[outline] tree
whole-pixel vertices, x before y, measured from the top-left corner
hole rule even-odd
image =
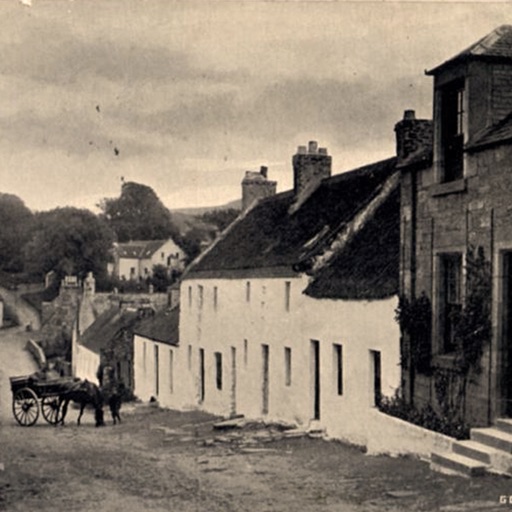
[[[132,240],[153,240],[178,237],[179,233],[177,228],[173,225],[171,214],[151,188],[144,185],[132,182],[127,182],[122,185],[120,198],[104,198],[99,205],[107,222],[115,233],[119,242],[126,242]]]
[[[204,221],[216,225],[219,230],[222,231],[228,226],[237,218],[240,213],[240,210],[233,208],[226,209],[215,209],[211,211],[205,213],[200,217]]]
[[[27,270],[35,274],[43,275],[51,270],[56,271],[59,276],[68,275],[77,275],[82,278],[90,271],[100,278],[105,275],[113,239],[113,235],[107,224],[100,218],[88,210],[66,207],[36,214],[35,227],[29,242],[25,246],[24,251]]]
[[[31,211],[27,208],[21,199],[14,195],[0,193],[0,268],[9,271],[21,271],[23,268],[23,254],[22,249],[27,241],[30,234],[30,230],[34,220],[34,216]]]

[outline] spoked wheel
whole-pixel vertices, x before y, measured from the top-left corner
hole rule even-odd
[[[31,426],[35,424],[39,416],[39,408],[38,397],[32,389],[28,388],[22,388],[15,392],[13,396],[13,414],[18,423],[22,426]]]
[[[45,420],[49,423],[55,425],[57,424],[60,418],[59,414],[60,410],[60,402],[59,397],[55,396],[51,396],[49,397],[45,397],[42,399],[41,406],[42,414]]]

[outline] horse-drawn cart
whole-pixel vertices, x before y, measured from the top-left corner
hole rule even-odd
[[[57,424],[60,419],[60,415],[61,395],[68,390],[70,385],[75,380],[71,377],[64,377],[53,379],[40,379],[37,374],[26,376],[10,377],[11,388],[13,397],[12,407],[14,416],[17,422],[22,426],[31,426],[35,424],[41,411],[44,418],[49,424]]]

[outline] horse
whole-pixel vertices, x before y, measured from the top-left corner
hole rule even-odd
[[[61,413],[58,423],[64,425],[64,420],[66,416],[69,403],[71,401],[80,405],[80,412],[77,421],[78,427],[84,410],[87,405],[92,405],[95,411],[95,417],[96,427],[105,426],[103,412],[104,397],[100,389],[94,384],[86,380],[73,382],[70,386],[59,395],[59,409]]]

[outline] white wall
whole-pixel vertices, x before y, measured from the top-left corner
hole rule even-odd
[[[307,284],[306,278],[229,280],[225,279],[183,280],[181,287],[180,350],[183,360],[191,345],[191,371],[186,364],[179,365],[180,381],[192,383],[183,387],[181,400],[217,414],[227,415],[233,412],[233,397],[232,346],[236,351],[236,412],[254,418],[263,417],[263,367],[262,344],[269,346],[269,408],[267,418],[298,422],[307,427],[313,416],[313,380],[311,340],[318,340],[320,351],[320,423],[330,436],[365,443],[364,435],[360,435],[362,422],[368,421],[369,412],[373,410],[373,380],[370,350],[380,351],[382,368],[382,392],[391,396],[399,384],[399,330],[394,318],[397,298],[379,301],[313,300],[302,293]],[[333,344],[341,344],[343,348],[343,395],[337,395]],[[205,349],[205,401],[200,404],[199,348]],[[215,352],[222,353],[222,389],[217,389],[216,378]],[[285,346],[291,349],[291,386],[285,384]],[[286,280],[290,283],[289,311],[286,305]],[[250,281],[250,301],[247,300],[246,281]],[[199,286],[204,287],[201,307]],[[215,287],[217,291],[217,305],[214,304]],[[192,292],[189,304],[189,286]]]
[[[184,400],[185,396],[184,389],[193,386],[192,382],[191,373],[188,369],[186,359],[186,351],[179,347],[151,340],[135,333],[134,338],[134,395],[144,401],[149,401],[152,397],[156,398],[161,406],[179,409],[189,408],[192,406]],[[157,385],[156,357],[154,350],[158,350],[158,390]]]
[[[74,376],[81,379],[85,379],[98,385],[97,372],[100,362],[100,355],[77,342],[75,345],[74,357],[76,357],[73,365],[75,373]]]
[[[136,258],[119,258],[118,265],[119,265],[118,272],[118,277],[121,278],[123,277],[128,280],[132,278],[136,280],[139,276],[139,260]],[[131,268],[135,268],[135,274],[131,275]]]

